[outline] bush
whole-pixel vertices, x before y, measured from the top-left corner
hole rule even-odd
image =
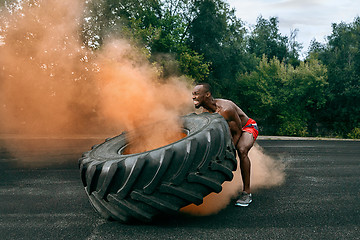
[[[355,127],[351,132],[347,134],[348,137],[352,139],[360,139],[360,129],[359,127]]]
[[[283,117],[279,118],[281,119],[281,121],[278,132],[279,135],[290,136],[297,136],[304,137],[308,135],[308,131],[306,122],[305,122],[301,119],[290,115],[290,116]]]

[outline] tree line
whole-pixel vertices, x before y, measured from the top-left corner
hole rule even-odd
[[[115,35],[129,39],[143,51],[151,62],[160,67],[162,76],[166,78],[175,75],[185,75],[190,81],[201,82],[209,82],[213,87],[215,97],[230,99],[240,106],[248,115],[257,120],[263,135],[315,136],[330,136],[354,138],[360,138],[360,50],[360,17],[355,17],[352,23],[332,23],[332,33],[328,36],[326,43],[312,41],[304,59],[300,59],[302,44],[296,41],[297,30],[291,31],[290,36],[284,36],[279,31],[279,20],[275,16],[266,19],[259,15],[255,26],[250,30],[242,20],[236,17],[235,12],[226,1],[220,0],[88,0],[83,24],[82,39],[89,48],[100,49],[105,38]]]

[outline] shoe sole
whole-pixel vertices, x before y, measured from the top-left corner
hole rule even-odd
[[[245,204],[239,203],[235,203],[235,206],[239,206],[244,207],[250,206],[248,205],[253,201],[248,202],[250,203]]]

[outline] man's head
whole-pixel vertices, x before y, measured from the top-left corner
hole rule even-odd
[[[212,98],[211,90],[211,86],[207,83],[198,83],[194,88],[192,92],[193,100],[195,107],[195,108],[199,108],[202,106],[206,105]]]

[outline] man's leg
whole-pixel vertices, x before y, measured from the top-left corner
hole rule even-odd
[[[236,147],[240,160],[240,167],[243,183],[243,190],[247,193],[251,193],[250,184],[250,175],[251,163],[249,158],[248,155],[249,150],[250,150],[254,143],[254,139],[252,134],[248,132],[242,132],[242,135],[239,140]]]

